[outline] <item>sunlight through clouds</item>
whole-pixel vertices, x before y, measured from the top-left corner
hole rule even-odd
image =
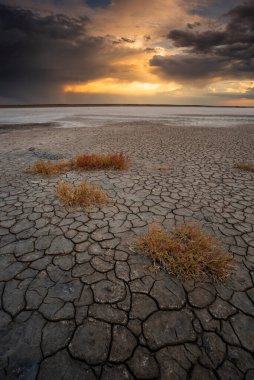
[[[252,0],[230,0],[223,2],[212,0],[89,0],[60,1],[56,0],[35,1],[29,0],[1,0],[0,7],[1,56],[0,61],[0,98],[7,103],[14,101],[27,102],[80,103],[90,101],[102,103],[109,101],[109,93],[115,102],[121,94],[120,103],[146,102],[148,96],[150,102],[156,104],[202,104],[217,105],[231,104],[238,105],[238,100],[243,104],[250,104],[254,99],[253,83],[254,79],[254,54],[253,49],[254,27],[254,4]]]
[[[171,83],[149,83],[134,81],[123,81],[113,78],[105,78],[100,80],[92,81],[87,83],[72,85],[68,85],[64,86],[64,93],[82,93],[101,94],[99,93],[108,94],[112,94],[127,95],[138,96],[142,95],[147,96],[155,95],[159,93],[168,93],[172,92],[181,88],[181,86],[177,84]]]

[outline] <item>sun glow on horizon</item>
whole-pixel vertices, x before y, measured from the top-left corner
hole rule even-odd
[[[172,83],[162,83],[158,82],[154,83],[150,82],[128,81],[124,81],[114,78],[109,77],[85,83],[66,85],[64,87],[64,93],[77,93],[100,94],[104,94],[127,95],[138,96],[142,95],[147,96],[151,96],[155,95],[159,93],[171,93],[181,88],[180,84]]]
[[[232,82],[234,81],[227,81],[229,82],[216,83],[214,84],[208,88],[210,92],[215,93],[234,94],[245,94],[249,91],[253,89],[254,89],[254,82],[252,81],[238,81]]]

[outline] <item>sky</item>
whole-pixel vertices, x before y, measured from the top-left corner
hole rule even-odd
[[[254,0],[81,0],[0,0],[0,104],[75,103],[100,104],[150,104],[244,106],[254,106]]]

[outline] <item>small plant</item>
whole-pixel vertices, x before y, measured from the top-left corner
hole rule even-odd
[[[126,157],[121,153],[117,153],[113,154],[83,154],[77,155],[73,160],[57,161],[59,162],[51,161],[43,161],[39,160],[30,168],[25,171],[36,174],[41,174],[50,176],[59,173],[63,173],[67,171],[74,170],[105,170],[109,169],[114,170],[122,170],[127,169],[128,165],[128,161]]]
[[[128,161],[126,157],[121,153],[116,153],[114,154],[83,154],[76,156],[73,163],[74,167],[78,169],[85,170],[98,170],[105,169],[122,170],[127,169],[128,165]]]
[[[48,175],[49,176],[54,174],[61,173],[65,172],[71,169],[71,165],[70,161],[61,161],[59,162],[45,161],[37,160],[31,168],[26,171],[29,172],[36,174]]]
[[[244,163],[240,163],[235,166],[235,168],[245,171],[247,171],[254,172],[254,163],[248,163],[242,162]]]
[[[157,225],[151,225],[145,235],[140,237],[134,245],[134,248],[138,248],[151,257],[154,265],[159,265],[174,275],[183,280],[193,279],[209,274],[220,280],[224,280],[230,275],[232,257],[223,248],[220,242],[211,236],[205,233],[199,228],[193,225],[182,225],[176,228],[173,232],[169,234],[161,227]]]
[[[89,184],[88,182],[84,181],[77,185],[70,184],[63,181],[59,181],[56,187],[56,193],[58,197],[63,203],[64,205],[69,206],[81,206],[85,207],[95,205],[99,205],[107,203],[109,199],[107,195],[101,190],[93,185]]]

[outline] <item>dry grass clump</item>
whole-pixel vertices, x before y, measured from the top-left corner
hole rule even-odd
[[[199,228],[193,225],[182,225],[178,227],[169,235],[161,226],[151,224],[146,235],[140,237],[134,246],[147,254],[152,258],[154,265],[158,264],[172,274],[183,280],[193,279],[209,274],[220,280],[224,280],[229,276],[231,268],[231,256],[223,248],[220,242],[211,236],[205,233]]]
[[[254,172],[254,163],[248,163],[242,162],[244,163],[240,163],[236,165],[235,164],[235,168],[245,171],[247,171]]]
[[[74,167],[82,170],[98,170],[105,169],[122,170],[127,169],[128,165],[128,161],[126,157],[121,153],[116,153],[114,154],[81,154],[77,156],[75,158],[73,163]]]
[[[26,171],[34,174],[53,175],[53,174],[62,173],[67,171],[71,169],[71,165],[70,161],[53,162],[48,160],[48,161],[37,160],[31,168]]]
[[[77,155],[73,160],[57,161],[59,162],[51,161],[44,161],[40,160],[36,161],[34,165],[26,171],[35,174],[41,174],[50,176],[59,173],[63,173],[67,171],[74,170],[104,170],[102,169],[122,170],[127,169],[128,165],[128,159],[121,153],[117,153],[113,154],[83,154]]]
[[[99,205],[107,203],[109,199],[105,192],[104,192],[95,186],[88,183],[89,182],[83,181],[77,185],[70,184],[63,181],[59,181],[56,187],[56,193],[59,199],[67,206],[81,206],[85,207],[95,205]]]

